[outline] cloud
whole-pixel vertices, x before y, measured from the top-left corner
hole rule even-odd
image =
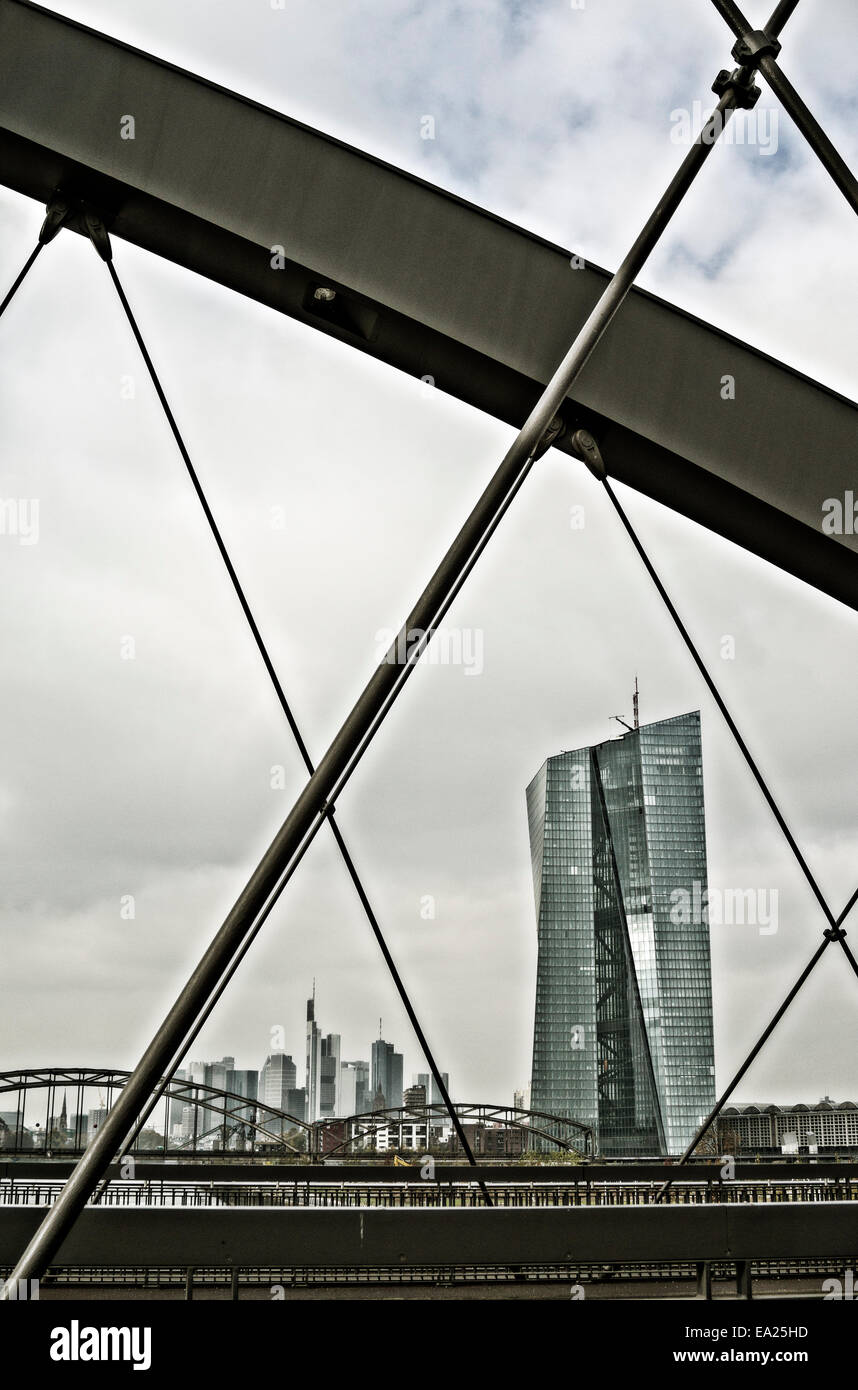
[[[3,544],[5,676],[0,701],[6,744],[0,789],[8,866],[3,901],[2,1047],[7,1064],[133,1063],[300,788],[304,775],[102,267],[79,237],[63,236],[47,250],[1,324],[4,494],[40,499],[41,540],[30,548]],[[523,788],[548,754],[608,738],[639,674],[644,720],[702,708],[712,882],[780,889],[780,931],[771,937],[726,928],[713,938],[718,1078],[736,1066],[819,939],[820,913],[596,484],[570,459],[543,458],[447,619],[483,634],[484,674],[431,665],[416,672],[342,801],[339,818],[455,1094],[506,1101],[529,1073],[535,936]],[[731,44],[709,7],[670,3],[571,6],[290,0],[284,11],[257,5],[79,0],[56,8],[359,145],[609,267],[617,263],[669,180],[681,153],[671,141],[671,110],[706,96]],[[338,344],[122,244],[116,261],[310,749],[319,757],[372,670],[378,628],[398,625],[507,445],[510,431]],[[664,509],[629,493],[628,508],[835,906],[854,888],[855,796],[845,771],[855,758],[856,616]],[[783,128],[776,156],[738,145],[715,152],[643,277],[643,285],[855,396],[856,284],[836,270],[853,263],[853,216],[812,158]],[[322,1027],[343,1033],[343,1056],[366,1057],[379,1020],[406,1052],[406,1075],[424,1067],[335,850],[320,836],[194,1051],[261,1065],[271,1025],[283,1022],[293,1056],[303,1056],[303,1002],[316,975]],[[827,975],[836,1007],[797,1012],[801,1065],[781,1043],[753,1074],[756,1094],[786,1100],[852,1092],[850,990]],[[789,69],[822,120],[848,142],[849,74],[799,12],[789,33]],[[3,192],[2,274],[10,282],[29,250],[41,217],[35,205]],[[126,931],[117,904],[133,893],[138,913]],[[854,32],[856,15],[838,5],[838,33]],[[722,634],[735,635],[736,660],[719,658]],[[422,116],[436,117],[436,139],[420,139]],[[585,528],[569,528],[571,506],[584,506]],[[283,764],[285,790],[271,788],[271,768]],[[436,918],[420,917],[423,896],[436,899]]]

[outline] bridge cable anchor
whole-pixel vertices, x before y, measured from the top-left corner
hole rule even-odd
[[[608,475],[606,467],[597,442],[591,433],[585,429],[577,429],[572,437],[571,443],[577,457],[581,459],[593,475],[601,481],[605,481]]]
[[[82,216],[85,228],[95,249],[102,260],[108,262],[112,260],[112,248],[109,236],[102,217],[91,207],[84,204],[82,210]]]
[[[61,191],[57,190],[51,196],[46,206],[46,215],[39,233],[38,240],[40,245],[45,245],[54,239],[59,232],[68,222],[74,212],[73,204]]]

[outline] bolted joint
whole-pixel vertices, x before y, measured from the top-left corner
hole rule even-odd
[[[112,249],[108,233],[101,216],[86,204],[83,208],[83,219],[86,231],[99,256],[105,261],[112,261]]]
[[[560,415],[554,415],[530,456],[535,461],[542,457],[565,433],[565,425]]]
[[[74,193],[69,193],[57,188],[46,205],[46,216],[39,234],[39,243],[44,245],[52,241],[64,226],[89,237],[100,257],[106,261],[112,260],[112,249],[104,218],[93,207]]]
[[[845,939],[847,932],[841,927],[836,925],[825,930],[824,933],[825,938],[830,941],[837,941]]]
[[[57,190],[52,195],[46,206],[46,215],[39,234],[38,240],[42,246],[53,240],[72,215],[73,209],[71,202],[61,191]]]
[[[756,104],[761,94],[761,90],[750,77],[751,70],[746,68],[739,68],[732,71],[725,69],[719,71],[712,85],[712,90],[721,98],[730,87],[734,92],[734,101],[737,108],[744,109],[752,109]]]
[[[602,482],[607,479],[607,470],[598,445],[591,433],[584,429],[578,429],[573,436],[571,442],[577,455],[586,465],[591,473]]]
[[[736,42],[731,51],[731,55],[737,63],[744,67],[757,67],[762,57],[767,56],[777,58],[781,50],[781,42],[776,38],[769,35],[763,30],[754,30],[742,35]]]

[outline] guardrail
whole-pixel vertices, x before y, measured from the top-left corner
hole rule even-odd
[[[485,1204],[480,1186],[475,1181],[406,1183],[390,1182],[332,1182],[317,1178],[289,1181],[282,1178],[272,1182],[186,1182],[113,1180],[99,1200],[99,1206],[192,1208],[233,1207],[303,1207],[326,1208],[351,1207],[479,1207]],[[763,1204],[845,1202],[858,1201],[858,1176],[840,1179],[715,1182],[711,1180],[676,1183],[665,1194],[666,1204],[683,1205],[759,1203]],[[543,1182],[486,1183],[494,1204],[504,1207],[628,1206],[654,1203],[663,1183],[583,1181],[571,1185]],[[42,1181],[26,1180],[0,1180],[0,1212],[8,1206],[46,1206],[54,1202],[65,1184],[59,1180]]]

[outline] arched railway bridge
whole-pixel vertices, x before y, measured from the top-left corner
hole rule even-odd
[[[329,1157],[395,1151],[427,1152],[439,1148],[450,1150],[450,1117],[444,1104],[405,1106],[340,1118],[324,1118],[311,1123],[258,1099],[191,1080],[173,1078],[166,1083],[159,1105],[132,1147],[133,1153],[167,1153],[179,1159],[217,1152],[258,1155]],[[83,1153],[132,1073],[110,1068],[37,1068],[0,1073],[0,1152],[50,1157]],[[596,1153],[593,1129],[572,1119],[516,1107],[476,1102],[460,1102],[454,1107],[462,1125],[473,1129],[473,1142],[479,1152],[500,1156],[557,1150],[591,1158]]]

